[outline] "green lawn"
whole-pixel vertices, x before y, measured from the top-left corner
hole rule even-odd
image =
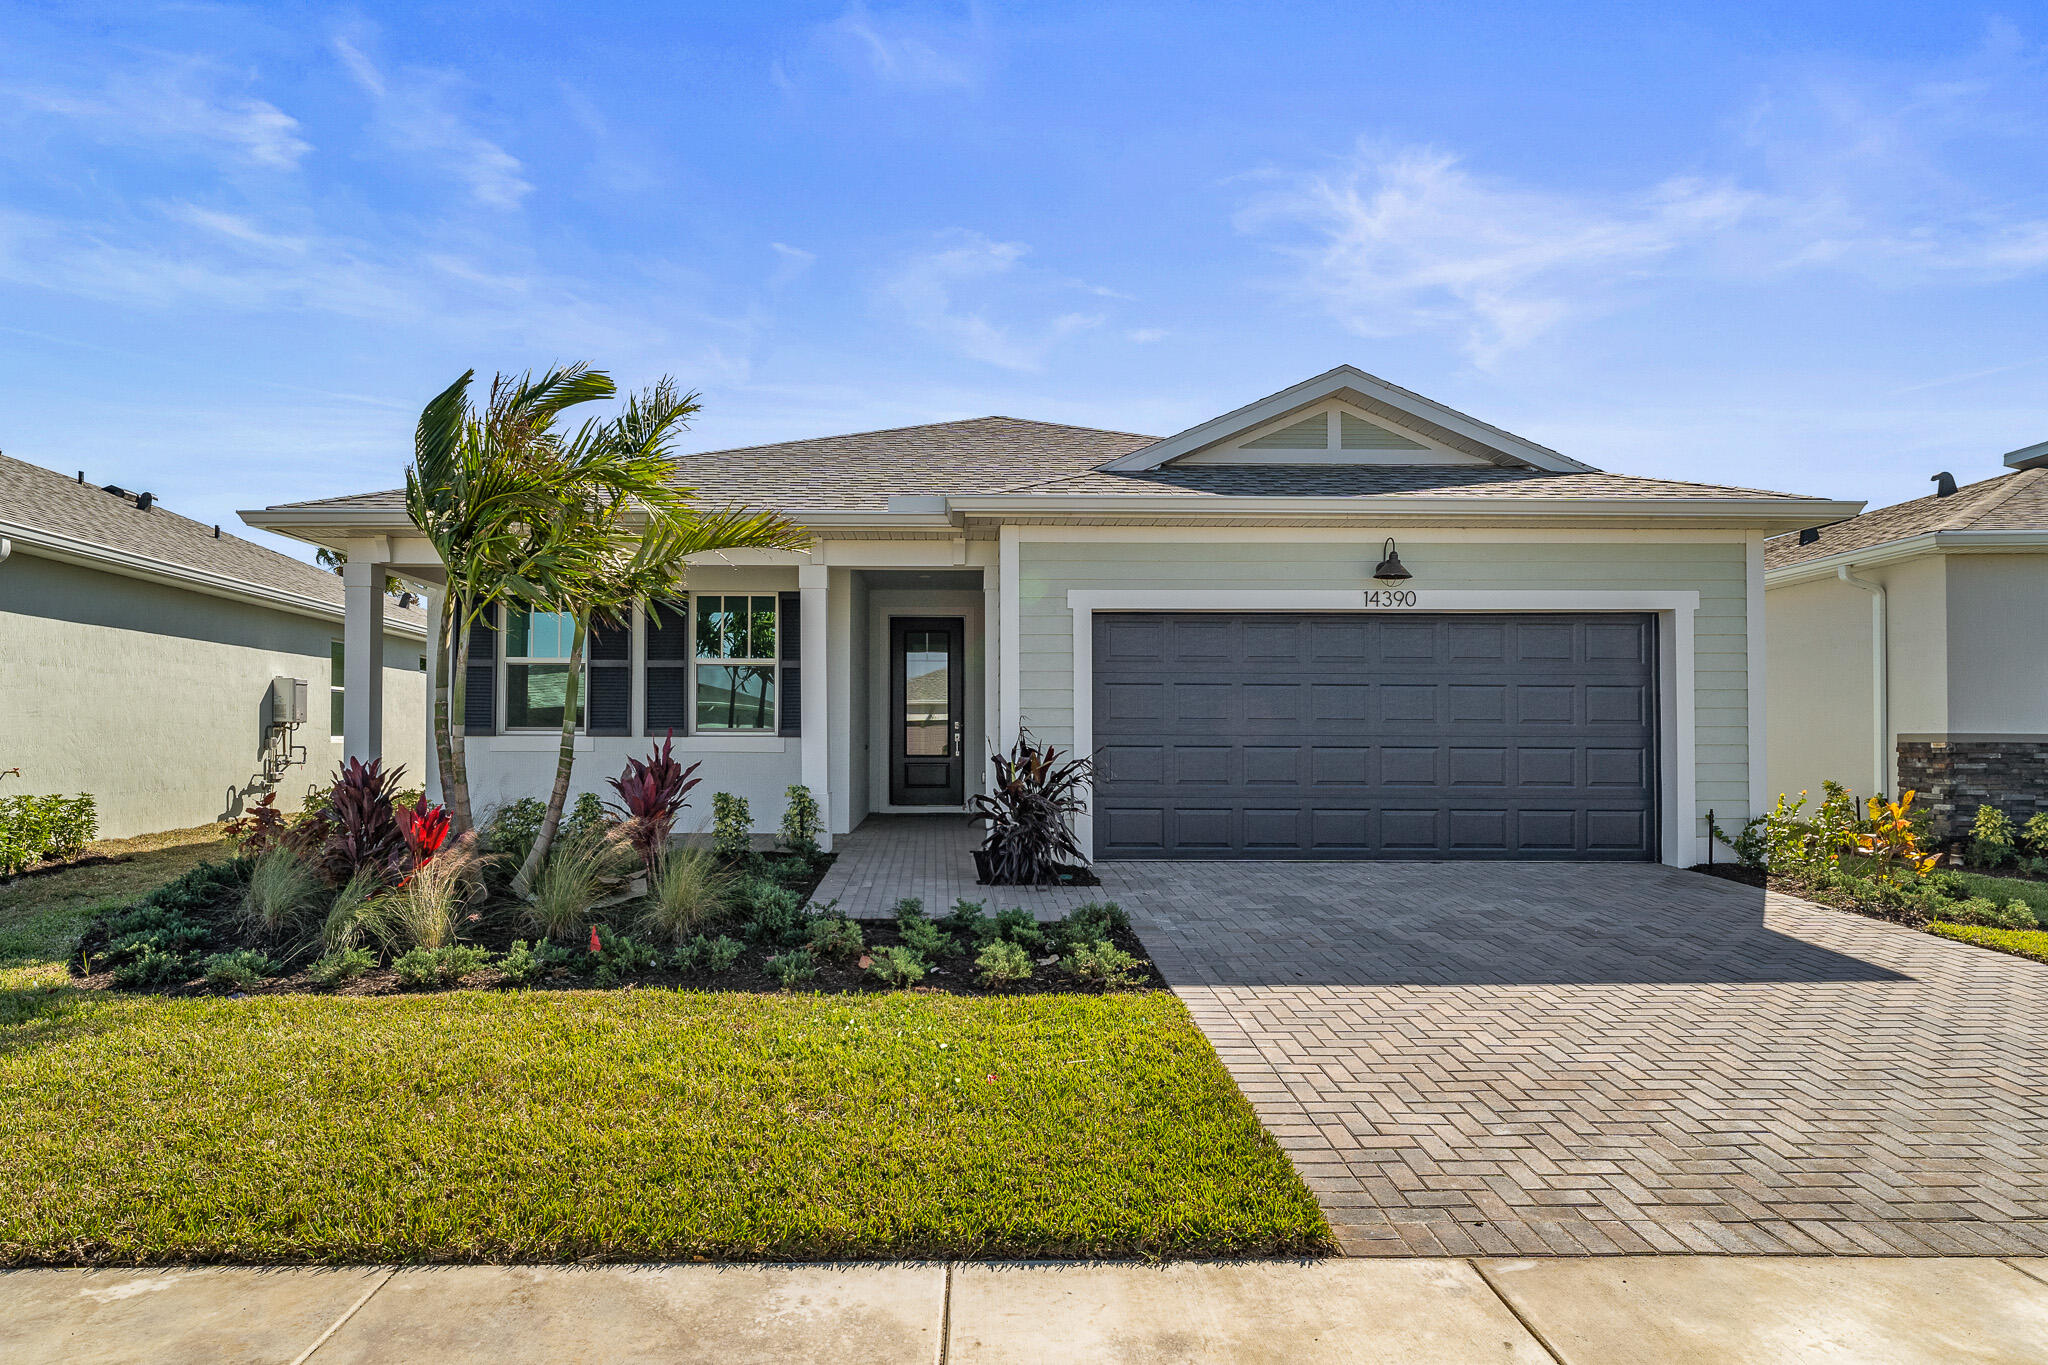
[[[2048,930],[2013,930],[1935,922],[1927,926],[1928,932],[1959,941],[2048,962]]]
[[[2048,883],[2026,879],[2001,877],[1978,873],[1961,872],[1956,874],[1970,887],[1970,895],[1989,898],[2002,905],[2014,899],[2023,899],[2044,923],[2048,923]]]
[[[67,987],[63,959],[100,906],[134,898],[220,850],[218,827],[98,847],[132,861],[26,879],[0,891],[0,1263],[307,1262],[939,1256],[1284,1254],[1334,1249],[1317,1206],[1174,997],[1161,992],[981,998],[923,994],[762,996],[653,990],[328,998],[184,999],[81,992]]]

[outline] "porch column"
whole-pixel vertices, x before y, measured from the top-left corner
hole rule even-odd
[[[830,670],[828,567],[822,564],[799,565],[800,627],[802,645],[801,752],[801,779],[818,803],[821,823],[819,843],[828,852],[832,846],[833,814],[831,804],[829,725],[833,681]]]
[[[1015,525],[1004,524],[998,530],[997,599],[999,656],[997,660],[999,712],[996,750],[1005,752],[1016,740],[1023,723],[1021,695],[1020,545]]]
[[[450,662],[442,657],[433,637],[445,591],[443,585],[429,584],[424,602],[427,622],[428,638],[425,649],[427,662],[425,700],[423,781],[424,801],[445,804],[445,795],[441,792],[434,719],[434,699],[439,680]]]
[[[383,588],[390,566],[365,554],[351,553],[344,567],[344,678],[343,721],[344,757],[368,762],[382,756],[383,649],[385,634],[385,596]]]
[[[989,791],[993,778],[989,756],[1004,751],[1002,698],[1000,692],[1001,669],[1007,661],[1003,659],[1001,637],[1002,605],[997,569],[990,567],[983,570],[984,596],[984,725],[982,765],[983,792]]]

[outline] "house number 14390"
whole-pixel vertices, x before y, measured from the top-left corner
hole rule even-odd
[[[1366,590],[1364,605],[1368,608],[1384,608],[1389,609],[1412,608],[1417,605],[1418,593],[1413,590]]]

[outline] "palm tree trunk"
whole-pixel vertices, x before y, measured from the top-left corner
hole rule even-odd
[[[440,800],[450,814],[451,832],[458,834],[467,826],[467,820],[460,820],[450,793],[454,778],[453,771],[450,706],[452,661],[451,617],[454,605],[445,591],[440,597],[439,609],[433,628],[433,647],[436,651],[435,689],[432,701],[432,729],[441,788]]]
[[[556,775],[541,827],[512,885],[513,892],[522,896],[529,894],[534,879],[545,862],[556,836],[565,807],[573,770],[575,732],[580,691],[580,676],[587,635],[586,617],[579,613],[575,622],[565,687],[564,709]]]
[[[448,746],[443,761],[442,782],[446,806],[449,812],[451,837],[459,837],[475,828],[467,779],[464,727],[470,643],[469,602],[464,598],[454,618],[455,635],[453,664],[451,668],[451,696]]]

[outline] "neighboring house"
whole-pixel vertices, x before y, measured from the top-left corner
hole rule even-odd
[[[93,794],[104,836],[117,836],[197,825],[238,814],[251,798],[274,789],[281,808],[297,809],[308,788],[329,778],[340,756],[340,716],[348,702],[382,704],[398,729],[389,757],[422,779],[425,631],[419,610],[394,608],[375,642],[383,688],[351,698],[340,687],[344,661],[343,580],[333,574],[169,511],[147,494],[107,488],[0,455],[0,768],[21,768],[8,792]],[[279,676],[306,683],[305,722],[292,730],[273,725],[272,688]]]
[[[701,827],[714,790],[748,797],[758,830],[776,826],[789,784],[808,785],[836,834],[876,812],[957,810],[1020,728],[1097,760],[1093,805],[1078,834],[1097,858],[1613,858],[1691,863],[1703,856],[1704,811],[1735,821],[1764,804],[1761,653],[1764,537],[1854,514],[1860,504],[1604,473],[1346,366],[1165,439],[995,417],[685,456],[681,478],[708,500],[787,512],[816,535],[810,552],[731,554],[693,569],[687,606],[595,642],[574,789],[589,792],[668,730],[705,782],[687,820]],[[479,808],[545,790],[554,766],[566,640],[556,621],[515,614],[502,631],[478,631],[467,679],[470,768]],[[245,512],[248,522],[425,580],[435,565],[394,491]],[[1410,578],[1376,581],[1392,537]],[[377,602],[367,583],[350,595],[352,614]],[[378,735],[350,733],[349,749],[375,752]]]
[[[2048,808],[2048,442],[2005,455],[2010,473],[1958,488],[1947,474],[1935,476],[1944,491],[1810,531],[1773,538],[1766,548],[1770,731],[1769,774],[1772,793],[1819,793],[1823,779],[1840,781],[1861,795],[1917,789],[1943,837],[1962,833],[1980,803],[2000,806],[2019,819]]]

